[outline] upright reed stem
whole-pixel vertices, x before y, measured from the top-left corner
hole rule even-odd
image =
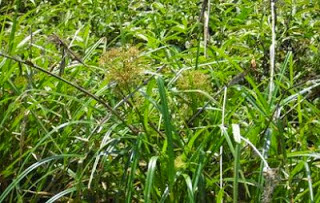
[[[271,0],[271,12],[272,28],[271,26],[272,32],[272,43],[270,47],[270,79],[269,90],[269,94],[268,101],[271,102],[273,92],[274,88],[274,80],[273,82],[274,77],[275,61],[275,55],[276,37],[276,31],[275,33],[276,27],[276,21],[275,4],[275,0]]]
[[[226,103],[227,91],[227,87],[224,87],[224,96],[223,100],[222,115],[221,131],[221,135],[223,136],[225,132],[226,128],[225,130],[224,118],[225,120],[225,109]],[[223,162],[223,146],[221,146],[220,149],[220,183],[219,185],[221,190],[223,187],[223,166],[222,168]]]
[[[207,11],[204,12],[204,55],[207,59],[207,46],[209,38],[209,27],[210,11],[210,0],[208,0],[207,3]]]

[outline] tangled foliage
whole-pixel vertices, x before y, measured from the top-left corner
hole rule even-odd
[[[269,1],[144,0],[121,1],[107,0],[46,0],[10,1],[0,0],[0,52],[19,58],[57,74],[58,67],[66,69],[62,79],[34,69],[30,66],[5,57],[0,57],[0,202],[233,202],[320,202],[320,173],[318,161],[320,157],[320,1],[304,0],[295,1],[285,0],[274,1],[276,5],[276,37],[274,91],[270,91],[270,47],[272,40],[272,15]],[[205,20],[198,21],[203,2],[211,2],[208,23],[208,42],[205,50],[203,40]],[[84,63],[77,63],[71,53],[49,40],[53,34],[57,34]],[[239,124],[241,136],[251,142],[237,142],[233,137],[232,124]],[[81,86],[87,93],[73,86],[69,83]],[[271,167],[264,171],[264,160]],[[256,152],[261,152],[265,159],[261,159]],[[114,111],[105,107],[106,102]]]

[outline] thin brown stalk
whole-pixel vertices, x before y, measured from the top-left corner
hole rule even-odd
[[[201,22],[204,17],[204,14],[208,4],[208,0],[204,0],[202,4],[202,6],[199,17],[198,21]]]
[[[62,47],[63,50],[67,50],[65,51],[70,55],[73,60],[75,60],[86,67],[90,67],[84,63],[81,58],[70,49],[66,42],[63,42],[65,41],[61,39],[58,35],[54,34],[52,34],[49,38],[51,41]],[[64,57],[64,54],[61,56]]]

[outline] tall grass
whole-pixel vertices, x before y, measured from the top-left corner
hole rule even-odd
[[[65,0],[61,1],[17,1],[0,1],[0,159],[0,202],[47,202],[64,201],[87,202],[311,202],[320,202],[319,184],[320,135],[319,64],[320,49],[319,42],[320,8],[317,2],[304,0],[291,2],[286,0],[273,2],[257,1],[222,2],[210,1],[157,0],[152,2],[140,1]]]

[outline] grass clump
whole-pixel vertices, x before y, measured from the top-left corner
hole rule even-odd
[[[320,172],[319,168],[320,150],[319,49],[320,9],[318,1],[275,1],[275,7],[266,1],[240,1],[228,0],[221,2],[190,0],[118,1],[106,0],[0,1],[0,114],[0,202],[213,202],[320,202]],[[59,36],[61,42],[57,44],[50,41],[50,36]],[[232,139],[232,126],[238,126],[235,131]],[[270,12],[270,8],[277,8],[276,12]],[[274,73],[271,78],[270,65]]]

